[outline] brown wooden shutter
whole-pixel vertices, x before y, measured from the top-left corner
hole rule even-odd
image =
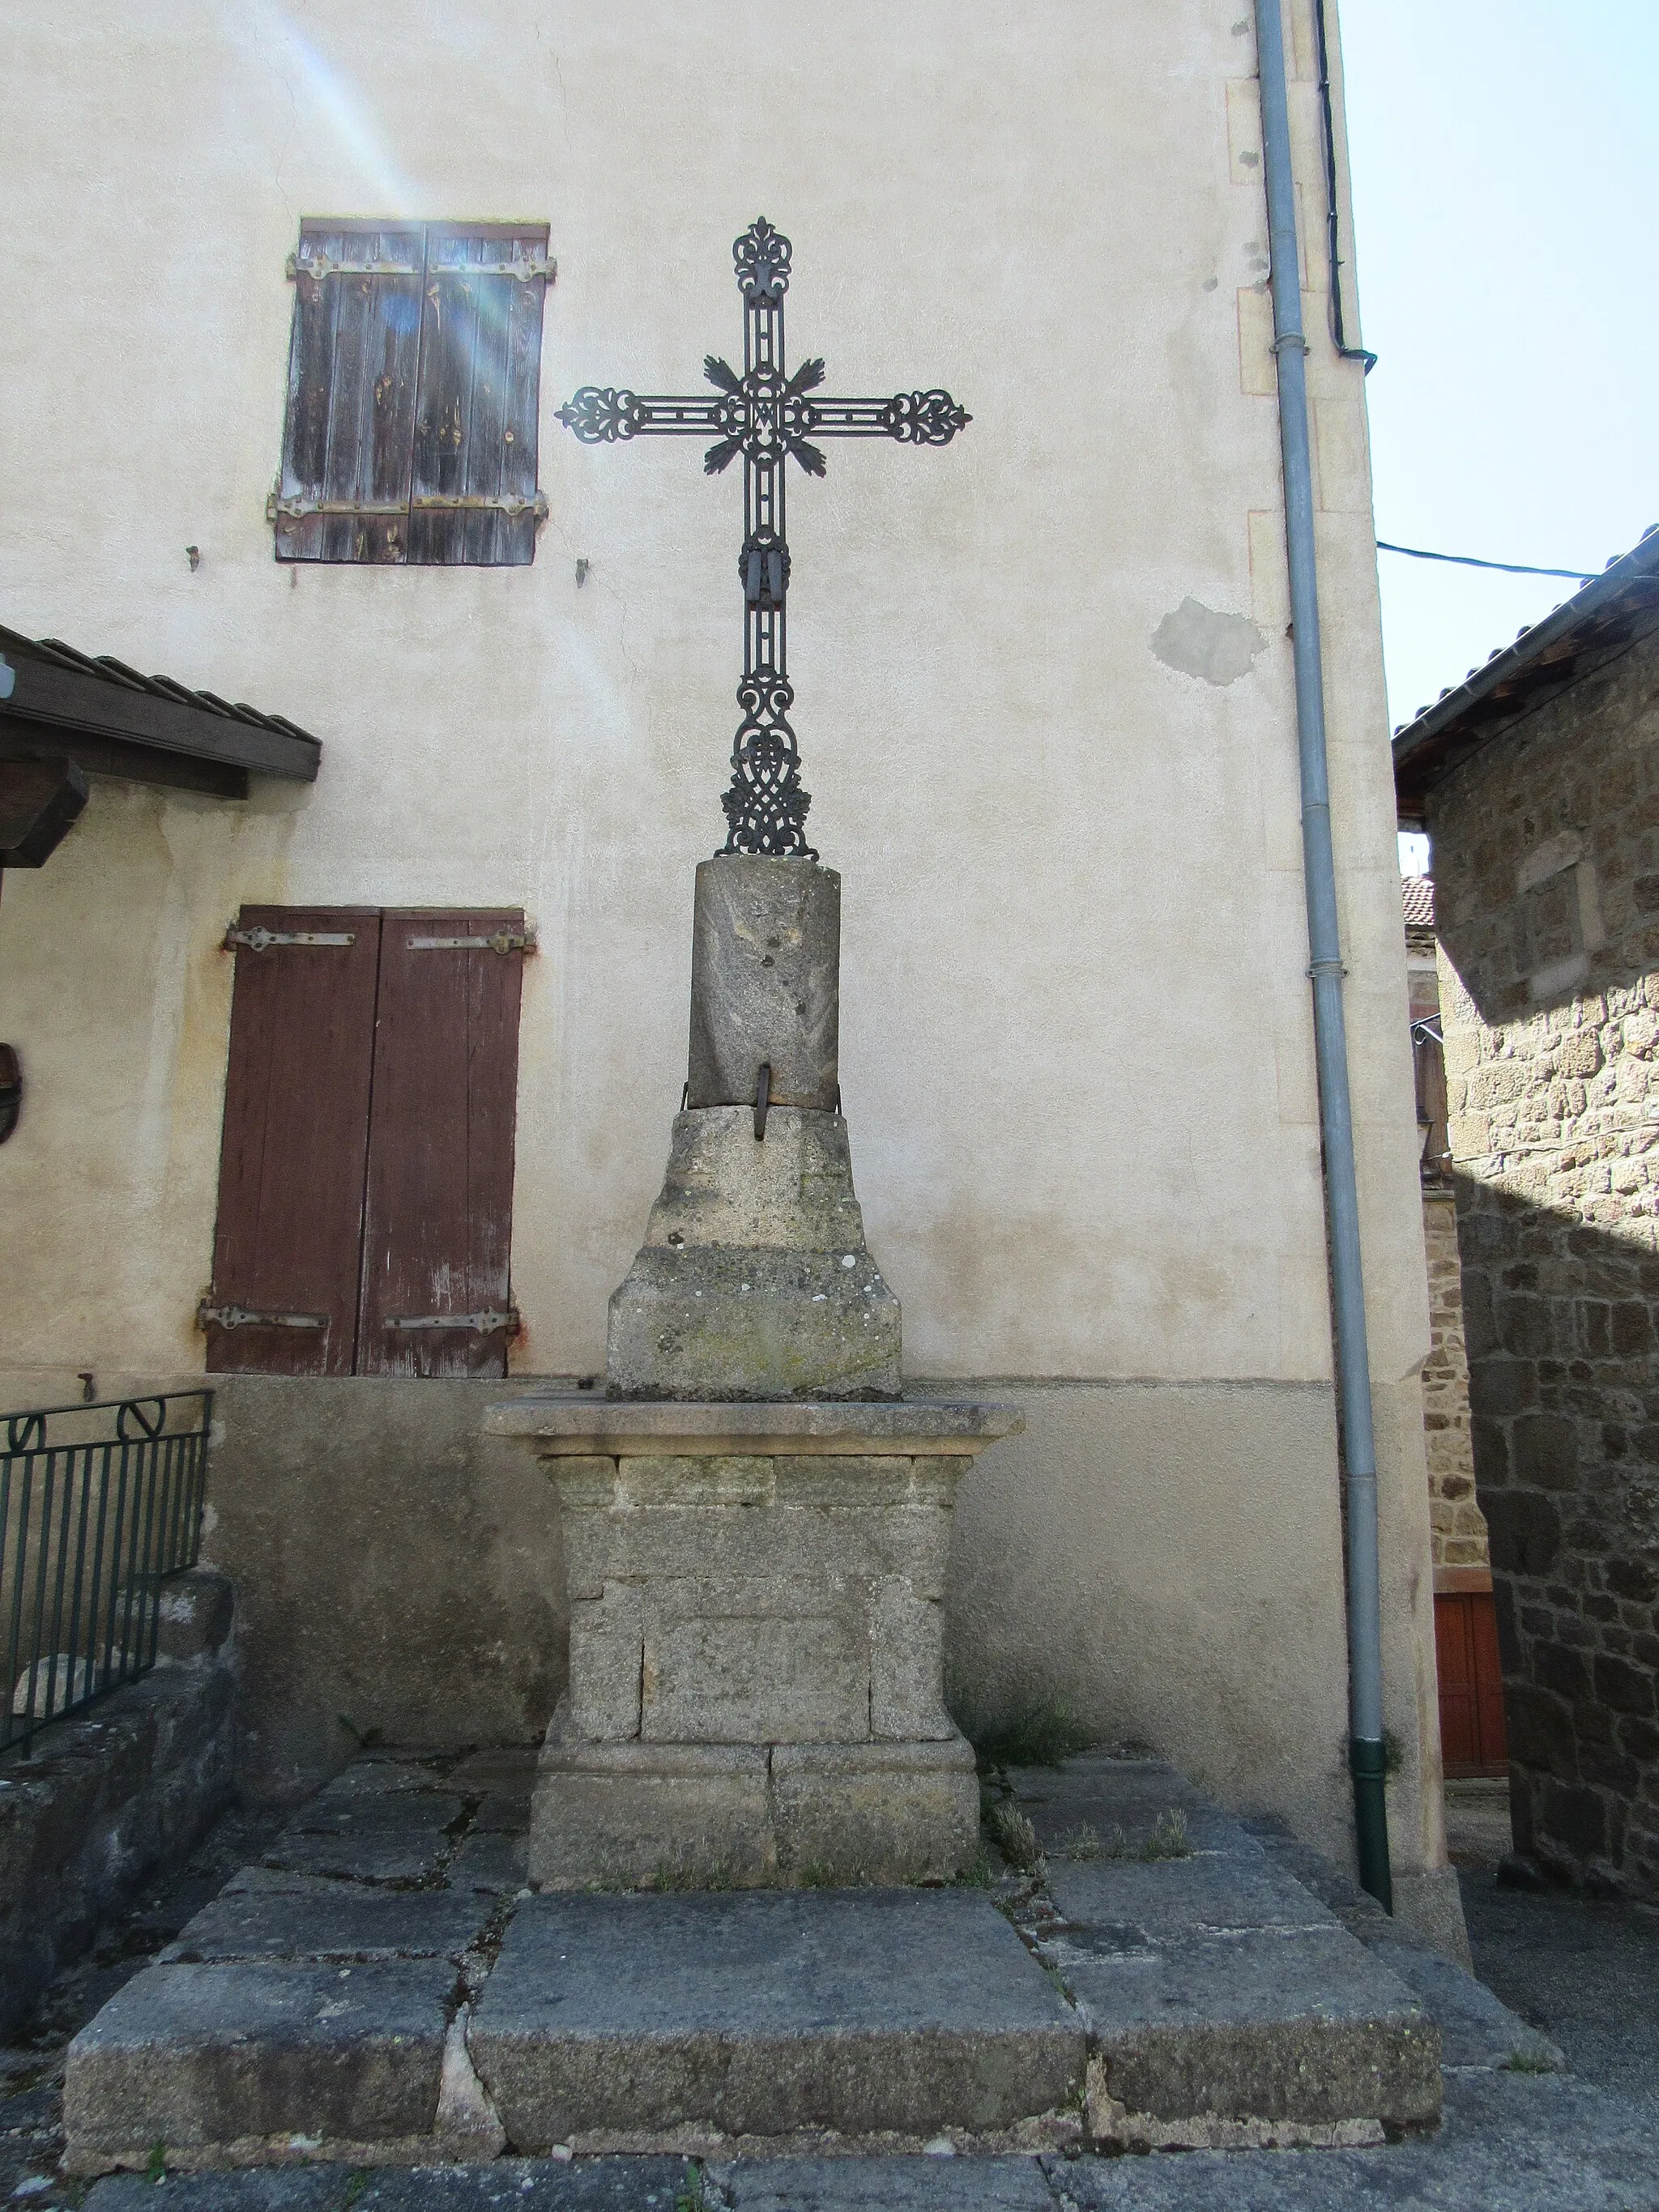
[[[524,939],[523,915],[515,910],[439,912],[387,911],[383,921],[368,1162],[357,1371],[409,1375],[504,1374],[509,1332],[509,1260],[522,950],[492,950],[488,939]]]
[[[428,228],[419,393],[414,441],[410,559],[439,564],[526,565],[532,562],[535,543],[540,354],[545,276],[505,274],[514,268],[546,269],[547,228],[433,226]]]
[[[424,247],[422,229],[306,224],[294,264],[296,294],[291,338],[286,434],[276,513],[277,556],[285,560],[401,562],[407,557],[412,445],[418,377]]]
[[[237,945],[212,1288],[203,1306],[210,1371],[342,1375],[353,1372],[380,926],[375,910],[246,907],[239,917]],[[295,935],[350,941],[296,945]]]

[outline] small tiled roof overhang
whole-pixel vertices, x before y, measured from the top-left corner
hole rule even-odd
[[[1452,769],[1524,714],[1620,653],[1635,638],[1659,626],[1659,526],[1654,526],[1632,551],[1614,562],[1544,620],[1522,631],[1513,645],[1493,653],[1486,665],[1395,732],[1392,745],[1399,821],[1403,828],[1421,827],[1428,790]]]
[[[1434,927],[1434,890],[1432,879],[1423,876],[1405,876],[1401,882],[1403,915],[1405,925],[1408,929],[1432,930]]]
[[[159,677],[145,677],[110,656],[89,657],[55,639],[33,640],[0,626],[0,759],[68,758],[85,773],[112,775],[235,799],[246,798],[251,774],[314,781],[321,750],[320,741],[289,721]]]

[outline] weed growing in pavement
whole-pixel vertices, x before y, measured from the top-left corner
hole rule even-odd
[[[707,2191],[702,2166],[692,2162],[687,2167],[678,2189],[674,2202],[674,2212],[714,2212],[717,2201]]]
[[[985,1822],[995,1844],[1009,1864],[1022,1871],[1033,1872],[1040,1866],[1042,1854],[1032,1821],[1011,1800],[1004,1799],[993,1805]]]
[[[1170,1807],[1159,1814],[1147,1839],[1136,1855],[1145,1862],[1180,1859],[1192,1856],[1192,1847],[1188,1834],[1185,1811],[1179,1807]]]
[[[976,1850],[974,1857],[954,1877],[953,1886],[988,1889],[994,1886],[999,1877],[999,1871],[988,1851],[981,1844]]]

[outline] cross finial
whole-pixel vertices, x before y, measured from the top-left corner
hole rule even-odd
[[[780,306],[788,284],[792,246],[788,239],[781,234],[762,216],[733,244],[733,256],[739,287],[749,306]]]

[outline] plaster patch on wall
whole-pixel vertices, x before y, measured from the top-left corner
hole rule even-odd
[[[1267,637],[1249,617],[1214,611],[1189,596],[1163,618],[1151,638],[1151,650],[1164,665],[1222,687],[1249,673],[1257,655],[1267,647]]]

